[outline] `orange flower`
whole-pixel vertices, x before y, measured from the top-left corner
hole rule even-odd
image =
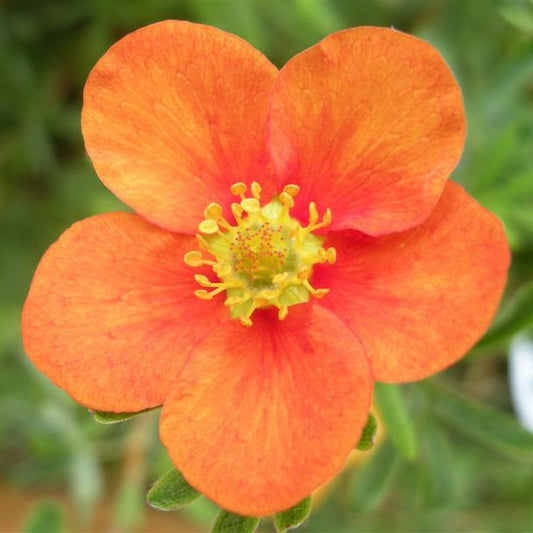
[[[140,29],[115,44],[94,67],[85,86],[82,126],[87,150],[101,181],[138,214],[115,213],[91,217],[72,226],[50,247],[37,269],[23,313],[24,346],[37,367],[84,406],[107,411],[135,411],[163,404],[160,435],[175,464],[191,484],[226,509],[249,515],[263,515],[288,508],[338,472],[358,439],[370,405],[373,379],[395,383],[423,378],[457,361],[483,333],[493,316],[504,285],[509,256],[504,233],[498,220],[447,179],[460,157],[466,128],[459,87],[438,53],[428,43],[394,30],[367,27],[337,32],[293,59],[280,71],[242,39],[207,26],[169,20]]]

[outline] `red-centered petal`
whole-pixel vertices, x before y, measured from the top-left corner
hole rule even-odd
[[[448,182],[440,201],[430,218],[417,228],[397,235],[374,238],[353,232],[342,232],[330,235],[326,245],[336,247],[337,263],[328,270],[322,267],[316,269],[313,285],[332,289],[320,303],[331,309],[356,331],[366,349],[377,381],[404,382],[424,378],[447,367],[463,356],[485,331],[494,315],[504,287],[509,263],[509,251],[503,227],[497,218],[478,204],[458,185]]]
[[[37,269],[24,307],[22,328],[24,346],[28,355],[39,369],[80,403],[95,409],[110,411],[134,411],[162,404],[169,386],[183,366],[187,353],[207,331],[210,323],[215,323],[217,311],[227,312],[225,308],[214,301],[204,302],[195,297],[192,292],[198,288],[191,269],[182,263],[184,252],[196,246],[195,238],[171,233],[148,224],[135,214],[113,213],[90,218],[73,225],[47,251]]]
[[[105,185],[139,214],[160,226],[180,232],[193,233],[202,219],[202,213],[209,202],[229,203],[232,199],[229,188],[232,183],[257,181],[269,188],[264,142],[268,96],[278,71],[263,55],[242,39],[212,27],[180,21],[165,21],[142,28],[128,35],[111,47],[92,70],[85,86],[82,126],[86,147],[98,175]]]
[[[280,322],[274,312],[255,312],[253,326],[248,330],[235,321],[223,329],[216,330],[192,356],[164,405],[161,421],[161,437],[177,467],[191,484],[222,507],[245,515],[262,516],[291,507],[337,473],[357,441],[366,419],[371,400],[372,384],[368,363],[358,340],[341,321],[328,311],[317,307],[293,306],[284,322]]]
[[[444,61],[432,46],[417,38],[392,29],[361,27],[336,33],[295,57],[281,70],[273,90],[269,123],[269,140],[272,159],[283,184],[291,182],[301,186],[298,206],[314,200],[320,208],[330,207],[333,212],[332,229],[356,229],[371,235],[380,235],[405,230],[424,221],[436,205],[447,178],[460,157],[465,135],[465,120],[460,89]]]

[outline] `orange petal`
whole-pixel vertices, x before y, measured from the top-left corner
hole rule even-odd
[[[405,230],[424,221],[436,205],[447,178],[460,157],[465,136],[465,120],[460,89],[444,61],[434,48],[422,40],[392,29],[362,27],[333,34],[293,59],[282,69],[273,90],[270,123],[270,146],[273,162],[284,183],[296,183],[302,187],[298,203],[304,205],[313,200],[320,207],[333,209],[333,229],[356,229],[371,235],[379,235]]]
[[[161,437],[177,467],[191,484],[222,507],[241,514],[256,516],[266,515],[292,506],[338,472],[357,441],[366,419],[371,400],[372,382],[367,361],[358,339],[334,315],[319,307],[294,306],[283,323],[278,320],[276,314],[266,311],[254,313],[254,325],[249,330],[234,321],[227,327],[215,331],[193,355],[181,374],[173,392],[165,402],[161,420]]]
[[[27,353],[39,369],[80,403],[95,409],[110,411],[134,411],[162,404],[169,386],[182,367],[189,349],[205,334],[206,322],[219,309],[226,312],[222,305],[198,300],[192,292],[199,287],[194,280],[192,270],[183,263],[183,253],[196,245],[195,239],[167,232],[149,224],[134,214],[114,213],[86,219],[69,228],[46,253],[38,267],[23,312],[23,342]]]
[[[277,70],[263,55],[242,39],[212,27],[177,21],[165,21],[142,28],[128,35],[111,47],[92,70],[85,87],[82,126],[86,147],[97,173],[106,186],[140,215],[165,228],[187,233],[194,233],[208,203],[234,200],[228,189],[232,183],[258,181],[265,185],[266,170],[264,141],[268,97]]]
[[[342,318],[356,332],[366,349],[377,380],[388,382],[404,382],[424,378],[447,367],[463,356],[485,331],[494,315],[504,287],[509,263],[509,251],[503,227],[497,218],[480,206],[458,185],[448,182],[440,201],[431,217],[419,227],[400,234],[375,238],[352,232],[332,234],[327,243],[337,249],[337,263],[328,269],[317,268],[313,285],[329,287],[332,291],[320,302]]]

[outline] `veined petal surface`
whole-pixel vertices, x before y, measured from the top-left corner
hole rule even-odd
[[[223,305],[198,299],[192,294],[197,287],[192,270],[183,263],[183,253],[197,244],[194,238],[171,233],[153,226],[134,214],[113,213],[93,217],[74,224],[48,250],[37,268],[23,312],[23,342],[28,355],[39,369],[80,403],[94,409],[109,411],[135,411],[162,404],[170,384],[179,373],[191,348],[205,335],[210,319],[214,324],[217,311],[227,312]]]
[[[265,152],[265,133],[268,98],[277,70],[262,54],[242,39],[212,27],[180,21],[165,21],[142,28],[126,36],[110,48],[92,70],[85,86],[82,125],[86,148],[98,175],[108,188],[143,217],[162,227],[185,233],[194,233],[207,204],[215,200],[224,205],[233,200],[228,189],[232,183],[258,181],[267,187],[269,183]]]
[[[319,208],[331,207],[333,213],[332,229],[355,229],[371,235],[381,235],[411,228],[426,219],[435,206],[450,173],[457,163],[464,143],[465,121],[460,88],[439,53],[425,41],[392,29],[362,27],[337,32],[292,59],[281,71],[273,89],[269,122],[269,143],[272,161],[282,183],[297,183],[301,188],[298,204],[305,205],[315,200]]]
[[[425,223],[409,231],[394,235],[374,238],[355,232],[340,232],[329,236],[327,243],[337,249],[337,262],[332,270],[317,266],[314,283],[332,289],[320,304],[332,310],[354,329],[364,345],[372,365],[376,380],[387,382],[405,382],[424,378],[447,367],[464,355],[485,331],[494,315],[504,287],[509,263],[509,251],[503,227],[496,217],[483,208],[458,185],[449,181],[435,210]]]
[[[161,438],[176,465],[191,485],[224,508],[243,515],[262,516],[291,507],[338,472],[356,443],[366,420],[372,393],[372,382],[368,364],[360,343],[345,325],[330,312],[317,306],[300,305],[292,308],[283,323],[269,310],[255,313],[253,326],[249,330],[235,321],[213,332],[191,357],[164,405],[160,426]]]

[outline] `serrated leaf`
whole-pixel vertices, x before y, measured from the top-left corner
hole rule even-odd
[[[365,512],[376,508],[386,495],[390,480],[397,463],[398,457],[395,447],[387,440],[381,444],[371,456],[370,460],[357,470],[354,477],[354,481],[350,491],[350,495],[351,507],[357,512]]]
[[[419,385],[426,391],[429,400],[428,404],[434,413],[458,431],[478,442],[512,459],[524,461],[528,464],[533,464],[533,435],[523,428],[518,422],[514,416],[487,406],[481,403],[438,385],[426,382]]]
[[[368,415],[367,421],[363,429],[359,440],[355,448],[360,451],[367,451],[373,448],[375,443],[375,437],[377,430],[377,421],[375,417],[371,412]]]
[[[275,514],[274,519],[274,524],[278,533],[283,533],[290,529],[298,528],[310,515],[312,502],[311,497],[307,497],[294,506],[284,511]]]
[[[136,412],[124,412],[120,413],[99,411],[90,410],[90,414],[96,422],[103,424],[113,424],[123,422],[135,417],[151,411],[160,407],[155,407]]]
[[[401,392],[399,386],[380,383],[376,383],[375,388],[376,402],[385,427],[390,438],[400,453],[408,460],[413,460],[416,456],[418,452],[418,446],[415,431],[403,397]]]
[[[192,487],[185,479],[179,471],[172,469],[155,482],[147,494],[147,501],[149,505],[160,510],[167,511],[171,511],[179,509],[190,504],[200,497],[202,494]]]
[[[232,513],[228,511],[221,509],[216,518],[212,528],[211,533],[253,533],[256,529],[259,523],[259,518],[251,517],[247,517]]]
[[[508,340],[515,334],[529,327],[533,327],[533,281],[522,286],[515,294],[512,299],[490,329],[475,347],[482,348],[504,342]]]

